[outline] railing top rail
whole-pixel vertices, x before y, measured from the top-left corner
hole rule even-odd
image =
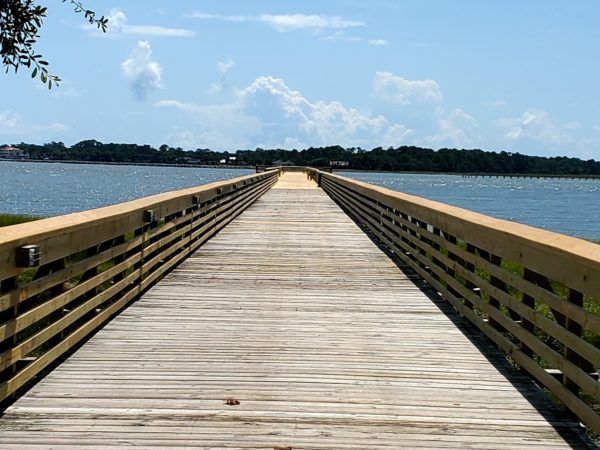
[[[541,267],[531,267],[544,272],[551,271],[554,279],[560,281],[562,273],[571,269],[568,264],[574,261],[579,267],[584,266],[594,270],[595,278],[588,273],[580,273],[580,282],[575,286],[585,291],[600,290],[600,245],[581,239],[519,223],[496,218],[458,207],[373,185],[345,177],[320,171],[316,172],[336,180],[341,183],[358,190],[381,202],[413,214],[415,218],[424,220],[459,237],[468,236],[470,242],[486,247],[500,255],[518,262],[525,258],[522,249],[533,249],[537,254],[535,259]],[[552,268],[547,257],[556,259],[563,263]]]
[[[454,308],[486,334],[510,359],[552,392],[570,410],[595,432],[600,433],[600,415],[596,412],[600,401],[600,312],[600,245],[533,227],[491,217],[471,211],[323,172],[312,172],[320,185],[352,216],[449,301]]]
[[[229,179],[217,181],[197,186],[162,193],[103,207],[51,217],[30,222],[3,227],[0,236],[0,251],[8,247],[14,247],[20,240],[29,239],[33,234],[38,239],[43,239],[45,235],[50,235],[60,231],[67,233],[73,229],[95,225],[100,222],[124,217],[136,211],[142,211],[178,198],[210,192],[216,189],[235,185],[245,181],[260,177],[269,176],[272,172],[276,172],[280,169],[275,169],[258,174],[251,174]]]
[[[0,231],[0,407],[13,394],[128,304],[209,239],[273,186],[280,171],[273,170],[151,196],[119,204],[4,228]]]
[[[144,217],[145,211],[152,210],[156,215],[158,220],[179,212],[192,205],[192,197],[197,195],[199,203],[224,195],[244,185],[273,176],[278,170],[248,175],[175,191],[168,192],[100,208],[4,227],[0,233],[0,279],[22,272],[24,270],[15,267],[16,257],[15,248],[27,245],[39,245],[44,262],[50,262],[76,252],[85,250],[91,246],[118,236],[124,232],[149,222]]]

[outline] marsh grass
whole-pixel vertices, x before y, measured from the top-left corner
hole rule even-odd
[[[30,215],[8,214],[4,213],[0,213],[0,227],[12,225],[37,220],[41,218],[39,217]]]

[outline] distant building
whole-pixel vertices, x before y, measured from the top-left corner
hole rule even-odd
[[[330,161],[330,167],[347,167],[349,166],[349,162],[347,161]]]
[[[0,147],[0,159],[7,159],[18,160],[29,159],[29,154],[23,150],[15,147],[6,146],[4,147]]]
[[[272,166],[295,166],[295,164],[294,162],[289,160],[286,161],[282,160],[276,160],[272,162]]]

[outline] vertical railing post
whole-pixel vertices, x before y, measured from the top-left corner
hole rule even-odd
[[[594,372],[594,368],[592,364],[580,355],[574,350],[565,344],[564,349],[565,358],[588,373]],[[573,289],[569,289],[567,299],[567,301],[579,307],[584,308],[584,297],[582,293]],[[582,337],[583,328],[581,324],[570,318],[566,317],[565,320],[565,326],[569,331],[578,336]],[[563,383],[570,391],[579,396],[580,386],[574,381],[563,374]]]
[[[455,253],[449,250],[448,253],[448,258],[453,261],[462,266],[464,266],[464,262],[462,258],[461,258]],[[458,246],[458,239],[454,236],[448,233],[444,233],[446,240],[453,245]],[[457,298],[463,298],[463,296],[448,284],[447,288],[450,294]],[[456,279],[456,272],[453,268],[448,268],[447,273],[451,278]]]
[[[522,298],[522,303],[531,308],[535,310],[535,298],[524,292]],[[526,267],[525,266],[523,274],[523,278],[528,281],[535,283],[536,279],[535,273]],[[521,322],[521,327],[527,331],[532,334],[534,333],[534,327],[533,323],[522,317]],[[534,351],[521,341],[520,346],[521,351],[530,358],[533,358]]]

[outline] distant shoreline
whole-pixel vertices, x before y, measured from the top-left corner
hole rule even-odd
[[[574,179],[591,179],[600,180],[600,175],[595,175],[575,174],[571,175],[567,174],[545,174],[509,173],[486,173],[488,172],[474,173],[448,172],[420,171],[394,171],[372,170],[339,168],[334,168],[334,172],[350,172],[373,173],[398,174],[432,175],[444,175],[459,176],[464,178],[473,177],[504,178],[551,178]]]
[[[176,167],[193,168],[211,168],[234,169],[250,169],[254,170],[255,166],[241,165],[210,165],[196,164],[174,163],[155,163],[133,162],[96,161],[74,160],[56,160],[34,159],[0,159],[0,162],[23,162],[46,163],[80,164],[103,165],[115,165],[138,166]]]
[[[469,177],[510,178],[539,178],[572,179],[585,179],[600,180],[600,175],[588,174],[543,174],[511,173],[490,173],[484,172],[478,173],[474,173],[419,171],[395,171],[373,170],[342,168],[333,168],[334,172],[351,172],[374,173],[404,174],[447,175],[460,176],[464,178]],[[131,166],[148,166],[182,168],[201,168],[224,169],[235,169],[254,170],[256,166],[244,165],[218,165],[175,163],[155,163],[133,162],[96,161],[74,160],[57,160],[35,159],[0,159],[0,162],[19,162],[77,164],[102,165]]]

